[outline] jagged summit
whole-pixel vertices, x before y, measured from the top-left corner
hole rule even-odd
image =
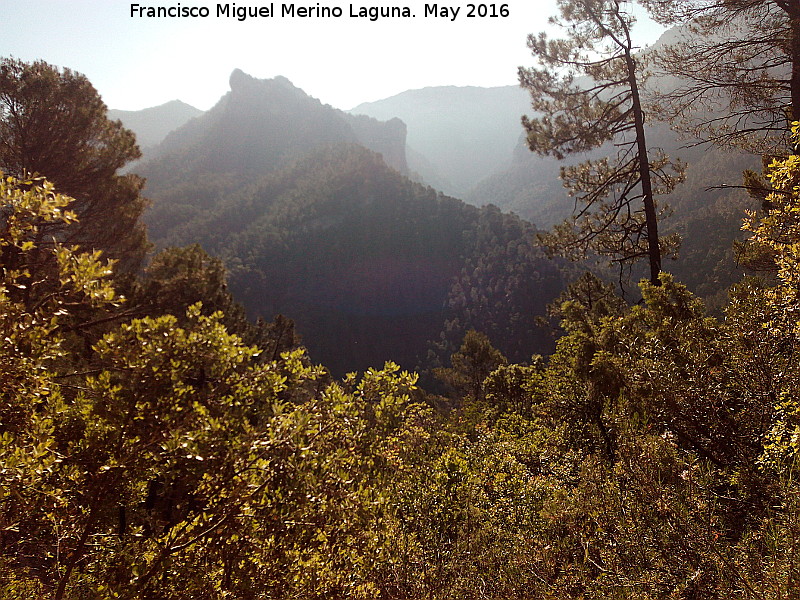
[[[292,82],[286,77],[279,75],[269,79],[258,79],[246,73],[239,68],[235,68],[230,75],[229,82],[231,92],[236,93],[257,93],[257,89],[265,90],[271,87],[277,87],[298,92],[305,96],[304,92],[292,84]]]
[[[285,78],[257,79],[237,69],[230,74],[231,89],[210,111],[172,134],[162,147],[162,154],[142,167],[152,205],[147,217],[148,233],[156,245],[164,247],[198,243],[212,255],[223,257],[230,271],[230,287],[252,316],[285,314],[294,320],[312,355],[339,375],[393,359],[412,365],[429,355],[429,341],[462,337],[462,326],[474,326],[493,334],[505,355],[524,357],[545,351],[551,342],[531,321],[562,288],[561,268],[535,249],[533,228],[516,217],[472,207],[404,177],[406,126],[399,118],[382,121],[364,115],[352,116],[312,98]],[[493,306],[499,326],[469,321],[477,306]],[[513,248],[513,274],[502,266],[507,248]],[[522,281],[521,273],[535,272],[535,291]],[[502,300],[487,299],[496,293]]]
[[[255,79],[252,76],[248,75],[238,68],[233,70],[230,76],[229,82],[231,90],[234,91],[243,88]]]
[[[270,173],[320,147],[344,144],[357,144],[381,154],[388,165],[402,173],[407,173],[405,149],[406,127],[397,118],[387,122],[365,117],[355,117],[321,102],[293,85],[287,78],[280,76],[269,79],[256,78],[237,68],[230,75],[230,90],[211,110],[169,135],[153,155],[154,159],[142,168],[152,191],[166,181],[171,185],[178,179],[191,179],[195,174],[212,172],[221,175],[254,178]]]

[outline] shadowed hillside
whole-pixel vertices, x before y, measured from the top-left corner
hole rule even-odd
[[[337,372],[381,364],[390,358],[407,365],[421,365],[453,351],[468,327],[484,330],[506,354],[523,359],[550,348],[552,343],[534,321],[563,287],[560,264],[547,260],[535,244],[535,231],[528,223],[492,208],[478,209],[411,181],[402,173],[403,123],[347,115],[305,95],[283,78],[261,81],[235,70],[231,78],[231,90],[214,109],[171,134],[157,150],[158,158],[141,167],[153,205],[148,217],[149,232],[160,247],[199,242],[209,253],[222,257],[231,272],[231,289],[252,316],[270,318],[279,312],[294,319],[313,356]]]

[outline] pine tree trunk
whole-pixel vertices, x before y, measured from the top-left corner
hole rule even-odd
[[[636,65],[629,47],[625,52],[635,125],[637,144],[638,164],[643,197],[648,246],[648,256],[650,267],[650,278],[652,285],[660,285],[659,275],[661,271],[661,255],[659,243],[657,217],[650,174],[650,167],[644,128],[644,118],[635,71]]]

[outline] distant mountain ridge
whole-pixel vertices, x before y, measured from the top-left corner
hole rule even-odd
[[[382,100],[360,104],[348,112],[355,114],[364,114],[379,119],[399,118],[408,126],[408,147],[423,156],[426,162],[409,162],[411,170],[417,172],[426,183],[432,184],[446,193],[462,197],[482,179],[508,167],[512,159],[513,150],[521,130],[520,117],[530,110],[527,92],[516,86],[489,87],[491,88],[444,86],[410,90]]]
[[[215,203],[231,187],[227,177],[244,177],[249,181],[299,158],[315,147],[353,142],[380,153],[388,164],[400,172],[477,206],[492,204],[532,221],[537,227],[548,228],[564,219],[574,206],[559,178],[561,162],[529,152],[520,122],[521,114],[531,114],[527,92],[515,86],[488,88],[444,86],[412,90],[379,101],[361,104],[346,114],[309,97],[283,77],[259,81],[237,70],[231,76],[231,92],[213,109],[170,133],[161,145],[147,153],[145,158],[158,157],[143,170],[149,179],[148,194],[162,195],[158,188],[166,182],[171,195],[172,215],[152,219],[151,231],[157,239],[181,218],[175,207],[180,206],[189,214]],[[715,293],[740,277],[730,249],[733,240],[742,238],[738,218],[747,201],[743,193],[717,187],[739,183],[742,167],[758,168],[758,159],[705,147],[681,148],[685,142],[665,125],[651,124],[648,135],[649,145],[689,162],[688,181],[666,200],[675,210],[673,217],[663,221],[664,230],[678,230],[685,238],[680,261],[664,265],[701,294]],[[670,29],[653,47],[674,41],[680,33]],[[244,126],[226,114],[250,115]],[[675,86],[677,81],[659,77],[657,85]],[[187,196],[195,197],[190,205],[183,201]],[[715,170],[706,169],[705,164],[716,164]],[[588,157],[571,157],[578,162]],[[710,239],[718,240],[712,249]]]
[[[237,69],[230,75],[230,90],[212,109],[169,134],[151,155],[146,169],[151,191],[167,180],[183,179],[194,173],[222,173],[247,177],[255,177],[275,170],[317,147],[333,144],[356,143],[381,154],[389,165],[402,173],[407,172],[405,149],[406,126],[398,119],[383,122],[366,117],[355,117],[310,97],[284,77],[256,79]]]
[[[190,120],[201,115],[203,111],[179,100],[174,100],[161,105],[136,111],[110,109],[107,116],[112,120],[120,120],[125,127],[133,131],[136,135],[140,148],[145,149],[160,144],[170,132],[180,127]]]

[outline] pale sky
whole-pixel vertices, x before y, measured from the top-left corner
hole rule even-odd
[[[509,17],[466,18],[469,2],[437,5],[461,7],[455,20],[423,15],[426,1],[398,0],[393,6],[408,6],[415,18],[350,18],[351,2],[336,0],[310,1],[301,6],[342,7],[342,18],[281,17],[281,1],[272,4],[277,14],[268,18],[249,18],[244,21],[216,16],[217,2],[159,0],[150,5],[140,1],[140,6],[208,7],[209,18],[131,18],[131,3],[112,0],[0,0],[0,21],[5,25],[0,40],[0,56],[12,56],[27,61],[39,59],[86,74],[110,108],[136,110],[179,99],[205,111],[228,91],[228,77],[235,67],[257,78],[286,77],[309,94],[337,108],[348,109],[366,101],[382,99],[409,89],[446,85],[500,86],[517,84],[517,66],[533,64],[526,43],[526,35],[546,29],[548,17],[556,13],[556,0],[509,0]],[[642,45],[654,42],[662,29],[641,19],[633,34]],[[271,3],[252,4],[237,2],[237,7],[269,7]],[[367,2],[352,2],[353,11],[370,6]],[[376,6],[392,6],[385,1]]]

